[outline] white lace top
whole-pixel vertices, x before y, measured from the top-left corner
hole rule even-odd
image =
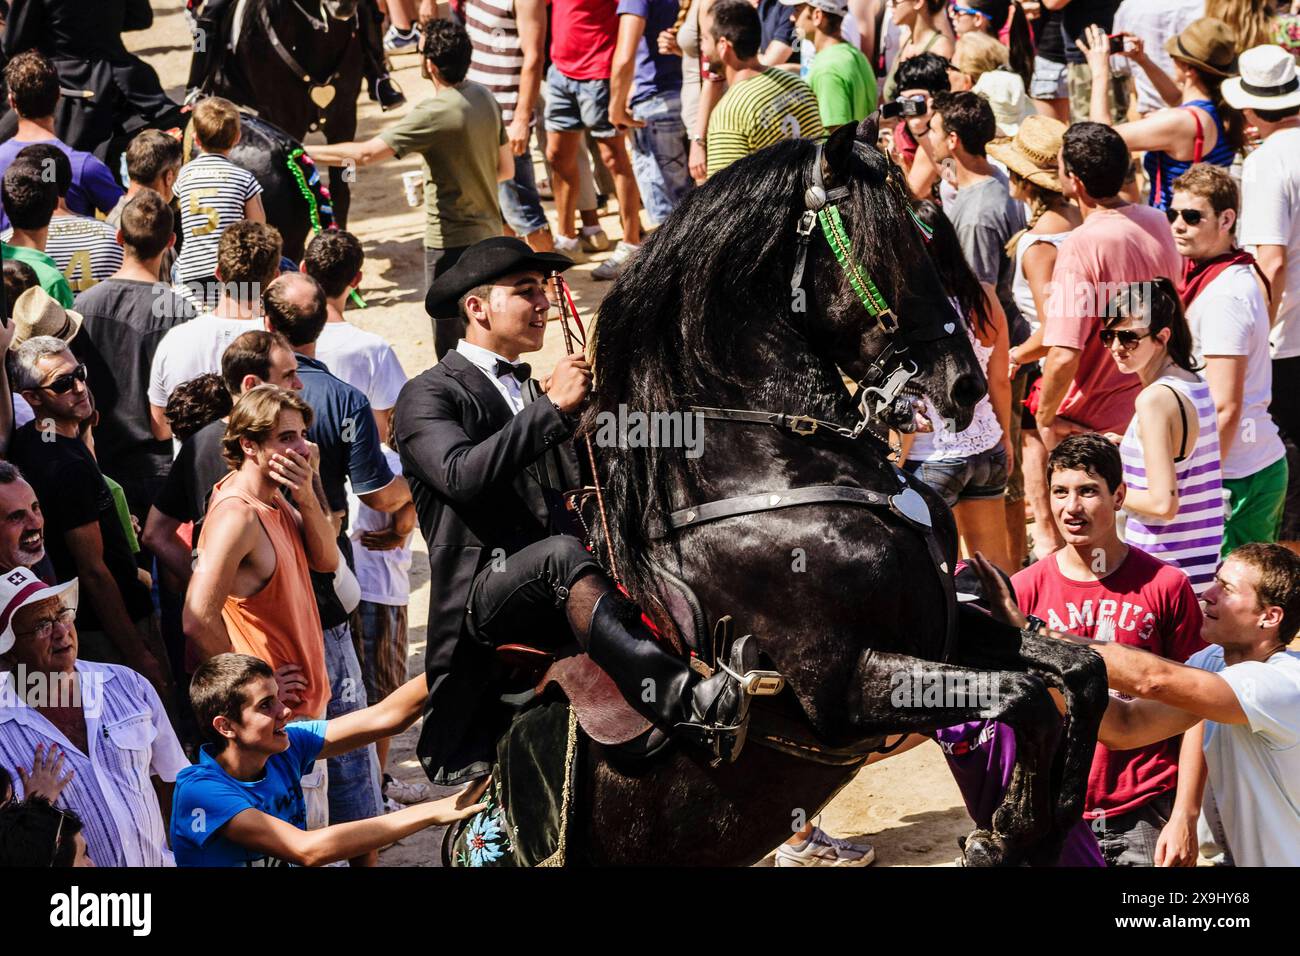
[[[951,425],[945,426],[945,422],[928,396],[922,399],[922,412],[931,423],[934,431],[927,433],[917,432],[907,456],[909,461],[934,461],[967,458],[994,448],[1002,441],[1003,433],[987,394],[977,402],[971,423],[966,429],[954,433]],[[981,344],[968,323],[966,330],[977,360],[987,377],[993,347]]]

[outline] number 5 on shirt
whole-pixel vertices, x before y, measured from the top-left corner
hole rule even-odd
[[[207,224],[195,228],[193,234],[199,236],[210,234],[217,229],[219,222],[219,215],[217,209],[211,206],[204,205],[201,201],[218,195],[218,187],[198,187],[189,192],[189,214],[206,218]]]

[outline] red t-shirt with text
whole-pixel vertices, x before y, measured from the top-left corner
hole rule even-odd
[[[1051,629],[1101,641],[1114,641],[1153,652],[1181,663],[1205,646],[1201,638],[1202,612],[1186,575],[1182,571],[1132,546],[1119,568],[1099,581],[1076,581],[1065,578],[1057,566],[1057,554],[1038,561],[1012,578],[1020,610],[1043,619]],[[1144,747],[1125,751],[1113,751],[1098,743],[1089,775],[1084,815],[1086,819],[1128,813],[1176,786],[1180,736]]]
[[[617,0],[553,0],[551,10],[551,60],[560,73],[571,79],[580,80],[609,79],[618,29]]]

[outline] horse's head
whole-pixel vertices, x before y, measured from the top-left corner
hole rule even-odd
[[[810,336],[828,348],[838,366],[861,383],[880,388],[895,369],[913,362],[918,370],[911,383],[922,387],[943,417],[953,420],[957,431],[969,425],[975,405],[986,389],[986,382],[964,329],[965,318],[976,305],[956,290],[946,289],[929,256],[924,228],[912,210],[901,171],[876,148],[877,127],[873,118],[839,128],[807,169],[805,206],[821,213],[810,237],[808,257],[814,301],[807,309]]]
[[[327,16],[333,19],[342,21],[351,19],[357,12],[360,5],[360,0],[322,0],[321,7]]]

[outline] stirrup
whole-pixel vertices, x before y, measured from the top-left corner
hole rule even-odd
[[[725,761],[734,762],[742,751],[747,735],[750,702],[754,696],[770,696],[780,692],[784,685],[784,679],[778,672],[757,669],[758,657],[757,641],[752,635],[744,635],[731,645],[729,662],[717,657],[718,671],[711,677],[697,683],[690,690],[692,720],[678,723],[677,729],[710,752],[712,767]]]

